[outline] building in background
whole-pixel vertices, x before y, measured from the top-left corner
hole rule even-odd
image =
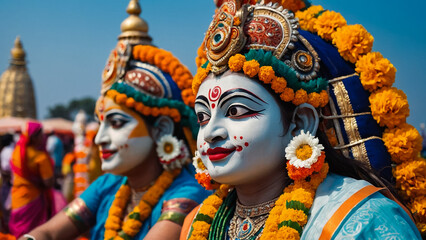
[[[0,118],[7,117],[37,118],[36,104],[34,90],[32,82],[26,66],[25,56],[26,54],[22,46],[19,36],[15,40],[14,46],[11,51],[11,58],[10,65],[6,71],[0,76]]]

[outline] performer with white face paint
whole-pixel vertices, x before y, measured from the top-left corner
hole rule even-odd
[[[413,127],[404,122],[409,113],[405,94],[391,86],[395,76],[395,67],[378,53],[371,53],[372,37],[361,25],[348,25],[340,14],[310,5],[309,1],[259,1],[223,0],[215,2],[218,8],[208,29],[197,60],[199,67],[192,86],[196,94],[195,109],[200,127],[193,164],[197,171],[196,178],[205,188],[218,190],[187,216],[180,239],[251,239],[421,239],[418,229],[425,231],[424,183],[426,160],[418,157],[421,146],[421,137]],[[396,195],[388,181],[396,183],[400,196]],[[401,197],[406,205],[402,204],[396,197]]]
[[[84,192],[51,220],[22,238],[27,239],[73,239],[90,229],[91,239],[178,239],[183,221],[186,215],[209,194],[197,182],[193,176],[195,172],[190,162],[192,157],[190,153],[194,151],[197,125],[197,119],[193,108],[195,99],[191,89],[192,74],[171,53],[151,45],[151,39],[148,35],[146,23],[138,16],[141,10],[137,1],[131,0],[127,12],[132,15],[122,23],[122,31],[117,46],[112,52],[103,73],[101,96],[97,101],[95,113],[100,125],[94,142],[99,145],[102,163],[101,167],[106,173],[93,182]]]

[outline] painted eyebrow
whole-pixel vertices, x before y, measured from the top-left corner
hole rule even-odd
[[[205,96],[201,95],[197,97],[195,103],[196,105],[197,103],[199,104],[206,105],[204,106],[209,107],[209,103],[208,105],[209,102],[207,98]]]
[[[229,95],[232,94],[240,92],[245,93],[252,96],[257,99],[267,104],[266,102],[259,97],[253,93],[244,89],[240,88],[235,88],[237,89],[231,89],[223,93],[220,97],[218,101],[220,107],[221,107],[229,100],[233,98],[234,96],[227,99],[225,100],[221,103],[222,100]],[[240,97],[245,98],[254,102],[260,105],[261,104],[252,99],[245,96],[239,95],[237,96],[234,97],[238,97]]]
[[[107,114],[106,119],[109,119],[116,115],[119,115],[127,120],[129,120],[131,119],[127,116],[121,113],[116,112],[112,112],[114,113]]]

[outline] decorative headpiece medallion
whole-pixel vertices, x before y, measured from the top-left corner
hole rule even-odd
[[[227,68],[227,63],[230,57],[240,52],[252,49],[260,49],[271,52],[275,57],[294,69],[299,80],[304,81],[308,81],[316,77],[319,70],[319,63],[320,59],[311,44],[299,34],[299,24],[293,13],[276,3],[274,4],[270,3],[266,4],[262,1],[254,5],[244,4],[243,6],[239,0],[229,0],[223,2],[221,6],[218,10],[206,34],[205,41],[205,46],[208,59],[212,66],[211,71],[216,74],[224,72]]]

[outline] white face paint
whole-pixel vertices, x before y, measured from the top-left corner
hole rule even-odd
[[[279,168],[284,170],[285,164],[285,148],[289,141],[288,133],[284,137],[284,129],[279,106],[272,95],[259,83],[241,74],[233,73],[226,73],[221,76],[206,79],[200,87],[195,105],[195,109],[200,125],[200,129],[197,140],[197,148],[208,171],[212,178],[221,183],[236,185],[248,183],[264,177]]]
[[[154,147],[154,143],[149,134],[148,129],[143,119],[138,114],[131,110],[115,103],[112,99],[106,97],[97,102],[96,112],[100,123],[99,130],[95,138],[95,143],[100,146],[100,150],[102,162],[102,170],[108,172],[115,174],[122,175],[135,167],[145,161]]]

